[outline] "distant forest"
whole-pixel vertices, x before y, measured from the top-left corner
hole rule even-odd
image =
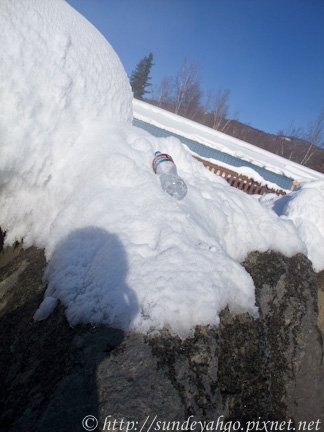
[[[185,58],[175,76],[165,77],[155,91],[151,91],[150,74],[153,64],[153,54],[150,53],[140,61],[131,75],[130,80],[134,95],[138,99],[142,100],[227,134],[245,141],[288,159],[318,171],[324,173],[324,108],[320,112],[317,118],[310,124],[306,130],[292,126],[275,134],[267,133],[240,122],[236,115],[230,114],[230,107],[229,103],[230,93],[229,89],[220,89],[215,92],[211,91],[204,97],[199,78],[199,65],[195,62],[189,62]]]

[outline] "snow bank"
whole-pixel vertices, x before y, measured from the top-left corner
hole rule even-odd
[[[289,256],[306,249],[292,221],[278,216],[257,200],[231,187],[222,179],[209,172],[186,151],[179,141],[173,138],[158,139],[131,125],[131,94],[126,76],[114,51],[94,28],[61,0],[34,0],[32,9],[28,0],[3,0],[0,5],[2,55],[0,102],[1,157],[0,172],[1,227],[8,231],[7,244],[23,237],[26,247],[33,244],[45,248],[49,263],[44,276],[48,283],[46,298],[35,315],[35,319],[44,319],[60,299],[66,307],[67,316],[71,324],[90,322],[149,332],[166,327],[184,336],[197,324],[218,323],[218,314],[227,305],[234,311],[256,312],[253,281],[240,263],[251,250],[277,250]],[[161,190],[158,178],[152,171],[151,163],[155,150],[171,153],[177,165],[179,173],[188,185],[188,194],[183,201],[176,201]]]
[[[183,335],[196,324],[218,323],[218,313],[228,304],[233,311],[248,311],[255,314],[253,281],[239,263],[249,251],[275,249],[291,256],[303,247],[291,222],[281,220],[272,212],[260,205],[258,201],[228,186],[226,182],[210,173],[187,153],[176,139],[156,139],[130,126],[114,130],[98,126],[98,130],[92,129],[89,137],[84,136],[79,145],[88,156],[86,160],[78,160],[78,170],[75,177],[68,172],[69,184],[73,190],[67,198],[55,204],[61,211],[54,221],[52,215],[40,230],[39,221],[31,238],[26,236],[30,243],[37,241],[46,245],[50,262],[45,275],[49,283],[47,296],[62,299],[67,307],[67,316],[72,325],[79,322],[106,323],[147,332],[166,326]],[[158,179],[151,169],[152,154],[158,149],[172,154],[177,163],[180,175],[186,180],[189,189],[187,197],[180,203],[162,192]],[[65,190],[63,181],[53,187],[53,192]],[[87,150],[90,136],[95,136],[96,145]],[[80,178],[84,172],[88,172],[86,185]],[[108,134],[110,138],[108,147],[105,139]],[[72,159],[67,165],[67,170],[73,163]],[[39,236],[47,231],[46,237]]]
[[[314,270],[318,272],[324,269],[324,181],[316,181],[303,184],[299,187],[297,191],[287,196],[275,200],[273,207],[278,215],[283,215],[292,220],[297,228],[300,237],[306,246],[307,250],[307,255],[313,264]]]
[[[3,177],[6,172],[10,177],[13,172],[25,175],[26,182],[31,180],[31,170],[38,175],[32,179],[33,185],[42,185],[48,180],[48,174],[58,162],[62,152],[71,151],[77,137],[92,119],[100,117],[110,121],[130,120],[132,115],[131,105],[132,95],[125,72],[116,54],[97,30],[63,0],[1,0],[0,7],[1,48],[0,88],[1,108],[0,126],[1,136],[1,151],[6,157],[0,157],[0,169]],[[43,157],[36,159],[33,155],[40,151]]]

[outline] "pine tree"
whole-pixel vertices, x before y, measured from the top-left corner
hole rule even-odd
[[[148,81],[152,78],[149,75],[151,68],[153,65],[153,54],[149,52],[149,55],[144,57],[137,65],[135,69],[132,73],[130,78],[130,82],[135,98],[142,100],[144,95],[148,93],[147,87],[151,86],[151,83]]]

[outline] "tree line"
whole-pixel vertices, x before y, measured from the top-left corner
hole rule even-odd
[[[202,123],[215,129],[225,132],[228,125],[229,107],[229,97],[230,93],[228,89],[221,89],[216,92],[210,91],[204,102],[199,76],[199,66],[197,62],[190,62],[186,59],[183,60],[176,75],[163,78],[155,94],[149,89],[151,86],[151,79],[150,72],[153,65],[153,54],[149,52],[137,65],[130,78],[130,82],[135,98],[149,102],[182,116]],[[148,100],[145,96],[151,93],[152,97]]]
[[[153,53],[149,54],[139,61],[130,78],[130,82],[135,98],[146,101],[174,113],[198,122],[217,130],[244,139],[243,132],[239,136],[233,132],[239,123],[243,131],[244,127],[235,116],[229,114],[229,101],[230,91],[226,89],[220,89],[216,91],[211,91],[204,97],[200,82],[198,62],[189,62],[187,58],[183,60],[176,75],[163,78],[156,91],[152,93],[150,72],[153,65]],[[269,150],[304,165],[308,165],[311,159],[320,148],[324,148],[324,107],[318,115],[316,119],[311,122],[306,129],[298,128],[291,126],[285,130],[278,130],[275,148]],[[295,140],[295,146],[287,146],[287,138]],[[149,100],[145,95],[151,94]],[[300,143],[303,143],[302,149]]]

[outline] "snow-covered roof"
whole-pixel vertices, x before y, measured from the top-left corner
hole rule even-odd
[[[186,140],[190,140],[203,145],[216,152],[208,154],[207,158],[211,159],[214,155],[215,160],[220,160],[221,153],[226,154],[229,156],[224,162],[237,167],[241,164],[247,166],[256,170],[265,178],[266,171],[277,174],[276,178],[267,179],[279,184],[278,179],[278,175],[290,179],[303,181],[308,180],[324,180],[323,174],[258,147],[236,138],[170,112],[152,105],[145,102],[133,99],[133,113],[135,120],[143,122],[169,132],[174,135],[182,137]],[[287,182],[281,182],[280,186],[288,188]]]

